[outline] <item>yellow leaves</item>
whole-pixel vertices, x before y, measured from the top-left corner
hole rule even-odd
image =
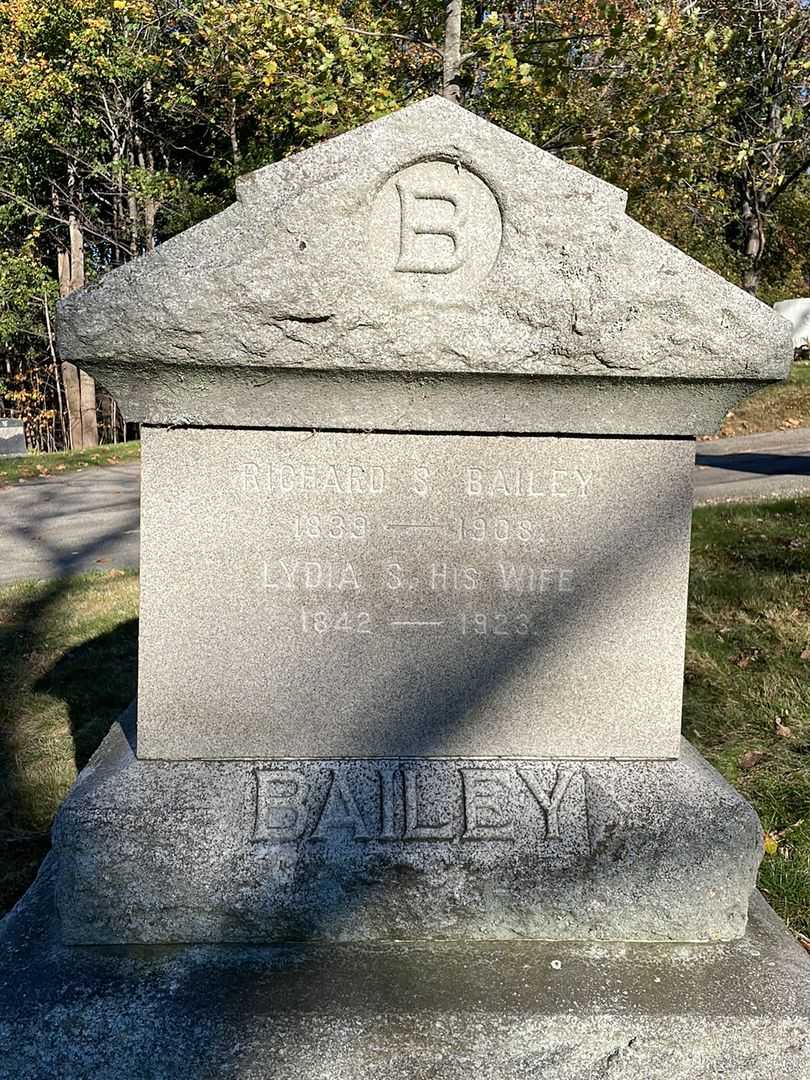
[[[113,9],[121,11],[125,10],[127,6],[126,0],[113,0]]]
[[[783,858],[787,860],[791,859],[791,848],[789,844],[785,842],[790,833],[799,828],[804,824],[804,817],[790,825],[778,831],[772,830],[765,831],[763,844],[764,852],[766,856],[772,857],[778,854]]]

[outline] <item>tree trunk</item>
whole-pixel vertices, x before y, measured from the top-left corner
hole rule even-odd
[[[238,138],[238,134],[236,116],[236,105],[235,98],[232,96],[230,106],[229,131],[233,166],[235,175],[239,174],[242,161],[242,156]]]
[[[749,189],[743,194],[741,217],[743,231],[742,254],[746,262],[742,279],[742,288],[755,296],[759,286],[761,273],[761,264],[765,246],[765,238],[764,225],[757,192]]]
[[[460,105],[462,98],[462,90],[460,84],[461,52],[462,0],[446,0],[446,11],[445,30],[443,50],[443,84],[442,95]]]
[[[60,375],[58,359],[56,352],[50,316],[47,296],[43,293],[42,301],[50,355],[52,363],[57,410],[61,433],[61,449],[67,449],[69,444],[62,400],[62,388],[65,379],[60,380]]]
[[[60,364],[68,412],[71,448],[75,449],[98,446],[98,438],[95,383],[92,377],[66,360]],[[84,255],[83,234],[74,210],[71,208],[68,219],[70,250],[58,252],[58,268],[60,295],[64,297],[84,285]]]

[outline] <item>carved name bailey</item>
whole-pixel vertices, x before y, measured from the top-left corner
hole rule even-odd
[[[435,763],[432,768],[412,762],[359,763],[335,763],[334,767],[299,769],[290,766],[259,768],[255,774],[255,817],[254,840],[282,843],[349,839],[360,842],[512,841],[532,817],[531,829],[541,842],[558,840],[561,832],[561,815],[565,812],[586,819],[582,775],[575,766],[551,768],[529,763],[488,765]]]

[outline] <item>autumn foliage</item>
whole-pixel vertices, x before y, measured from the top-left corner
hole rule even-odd
[[[229,204],[235,177],[441,89],[445,70],[444,3],[294,0],[0,0],[0,412],[24,417],[30,444],[46,450],[94,438],[96,390],[55,356],[52,333],[54,300]],[[497,10],[463,3],[461,52],[454,82],[467,107],[629,191],[629,212],[704,262],[767,300],[806,293],[809,287],[810,121],[806,113],[810,67],[810,10],[802,0],[709,0],[705,3],[584,0],[579,3],[511,3]],[[101,395],[101,437],[122,428],[113,404]]]

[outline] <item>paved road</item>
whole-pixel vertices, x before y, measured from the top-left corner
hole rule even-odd
[[[92,469],[64,476],[27,482],[0,491],[0,585],[23,579],[55,577],[87,570],[137,566],[139,558],[139,462]],[[766,498],[810,491],[810,428],[697,444],[694,501],[704,503]]]
[[[0,490],[0,584],[25,579],[48,578],[95,569],[139,566],[139,506],[140,462],[132,462],[124,465],[90,468],[60,477],[30,481]]]
[[[696,451],[695,502],[700,504],[729,501],[758,500],[795,494],[810,491],[810,427],[787,431],[762,434],[698,443]]]

